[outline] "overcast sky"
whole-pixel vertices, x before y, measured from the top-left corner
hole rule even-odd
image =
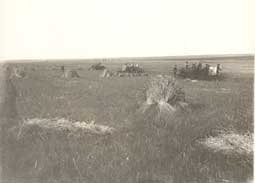
[[[114,57],[137,56],[160,56],[183,55],[214,54],[235,54],[252,53],[251,4],[253,0],[1,0],[0,4],[1,22],[0,59],[22,59],[69,58]]]

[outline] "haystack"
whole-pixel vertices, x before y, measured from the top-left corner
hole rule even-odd
[[[89,69],[90,70],[102,70],[106,69],[106,67],[100,63],[95,63],[97,64],[93,64]]]
[[[61,71],[64,72],[65,71],[65,67],[63,66],[61,66]]]
[[[76,72],[78,71],[72,70],[65,70],[63,74],[63,77],[66,78],[79,78],[80,77],[78,73]]]
[[[104,70],[100,76],[101,77],[110,77],[114,75],[112,72],[106,69],[104,69]]]
[[[238,133],[231,131],[227,132],[222,132],[217,136],[214,137],[212,136],[197,142],[216,153],[217,152],[230,155],[242,155],[250,157],[254,156],[253,155],[253,133],[239,134]]]
[[[143,111],[145,111],[148,107],[152,105],[156,105],[159,107],[159,111],[161,112],[165,112],[170,113],[176,111],[177,107],[183,107],[186,105],[185,100],[185,94],[182,89],[178,87],[177,82],[173,77],[169,76],[158,75],[158,76],[151,78],[148,84],[146,94],[146,101],[143,107]]]
[[[17,77],[18,78],[24,78],[26,76],[26,72],[23,70],[16,68],[14,68],[13,71],[13,76]]]
[[[75,121],[75,122],[67,120],[68,119],[59,118],[61,119],[55,118],[57,119],[48,119],[32,118],[34,119],[29,119],[25,121],[24,122],[24,127],[35,127],[35,126],[45,130],[47,129],[55,131],[63,131],[63,132],[67,131],[70,133],[77,133],[77,132],[94,134],[101,135],[105,135],[113,133],[115,129],[111,127],[104,125],[95,124],[95,122],[94,121],[87,123],[89,122],[85,122]]]
[[[103,171],[96,171],[98,168],[98,162],[103,161],[110,165],[116,162],[116,155],[115,151],[112,151],[112,143],[116,148],[117,142],[112,140],[111,135],[115,133],[115,129],[106,125],[95,124],[92,120],[91,122],[71,121],[67,119],[55,118],[33,118],[31,119],[24,119],[21,125],[17,125],[15,132],[9,130],[6,136],[0,135],[4,138],[4,143],[1,143],[1,156],[3,152],[4,158],[0,158],[0,164],[3,171],[3,175],[10,175],[10,177],[27,177],[23,180],[29,180],[32,178],[41,182],[52,182],[53,179],[59,182],[68,179],[71,183],[77,176],[81,181],[89,179],[88,175],[95,177]],[[56,170],[62,173],[54,175],[55,170]],[[105,177],[108,172],[102,175]],[[122,155],[127,152],[121,152]],[[97,180],[93,182],[101,182]],[[89,163],[90,167],[87,166]]]
[[[0,81],[2,81],[2,79],[10,79],[12,76],[13,75],[11,67],[5,64],[1,64],[3,65],[0,65],[0,70],[1,68],[0,73],[0,78],[1,80]]]

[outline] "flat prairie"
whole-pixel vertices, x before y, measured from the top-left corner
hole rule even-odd
[[[98,183],[133,183],[137,182],[150,183],[154,182],[163,183],[221,183],[225,182],[238,183],[251,181],[253,177],[253,157],[236,153],[231,154],[212,150],[201,145],[200,141],[207,138],[216,136],[223,132],[233,132],[239,134],[253,134],[253,121],[254,63],[253,59],[224,59],[220,58],[212,60],[208,59],[201,60],[202,63],[208,63],[213,66],[219,63],[222,67],[221,75],[223,76],[221,80],[205,81],[201,80],[194,82],[177,77],[178,85],[183,88],[189,110],[178,110],[174,114],[163,116],[158,116],[158,110],[153,108],[144,113],[139,110],[146,99],[145,93],[148,79],[159,74],[173,75],[172,71],[175,64],[180,68],[185,66],[186,60],[131,60],[131,62],[137,63],[147,72],[149,76],[131,77],[112,77],[104,78],[98,77],[103,71],[89,71],[92,62],[72,61],[66,61],[19,63],[12,63],[6,65],[22,69],[27,73],[24,78],[11,78],[17,93],[16,99],[17,117],[19,130],[14,132],[15,138],[10,140],[9,145],[1,144],[6,164],[2,164],[2,183],[12,183],[42,183],[46,182],[63,183],[85,182]],[[68,131],[56,132],[48,129],[32,128],[27,129],[22,127],[23,122],[32,118],[49,119],[63,118],[72,122],[79,121],[90,122],[115,128],[115,133],[105,136],[100,136],[93,134],[74,134]],[[61,66],[76,70],[80,78],[62,78]],[[115,60],[102,62],[110,71],[116,71],[121,68],[122,61]],[[195,59],[189,63],[198,63]],[[7,137],[2,135],[2,139]]]

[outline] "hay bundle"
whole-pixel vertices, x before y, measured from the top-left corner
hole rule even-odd
[[[80,77],[78,73],[76,72],[78,71],[72,70],[65,70],[64,74],[63,72],[63,77],[66,78],[79,78]]]
[[[102,70],[106,69],[106,67],[100,63],[95,63],[97,64],[93,64],[89,69],[90,70]]]
[[[109,71],[110,70],[104,69],[103,73],[99,76],[102,77],[110,77],[114,75],[114,73]]]
[[[111,135],[116,132],[114,128],[104,125],[96,124],[93,122],[82,122],[56,118],[55,119],[47,118],[35,118],[24,120],[21,126],[17,126],[14,131],[8,131],[7,136],[0,136],[4,138],[3,148],[1,149],[4,154],[0,164],[4,174],[2,175],[10,175],[10,177],[25,177],[24,180],[29,180],[32,178],[40,182],[52,182],[53,179],[59,182],[68,179],[71,183],[75,176],[83,178],[79,180],[84,180],[89,179],[86,174],[93,175],[97,175],[103,171],[96,171],[99,164],[96,163],[103,161],[110,165],[117,162],[116,157],[117,152],[112,151],[112,144],[117,147],[117,143],[111,139]],[[51,173],[57,169],[61,173],[56,175]],[[88,164],[93,166],[89,167],[88,168]],[[118,159],[123,158],[123,155]],[[122,152],[123,154],[127,152]]]
[[[121,71],[124,72],[127,70],[127,64],[123,64],[121,67]]]
[[[101,75],[99,76],[102,77],[106,77],[106,75],[108,71],[107,69],[104,69]]]
[[[35,71],[37,70],[33,67],[32,66],[31,71]]]
[[[18,78],[24,78],[26,76],[26,72],[23,70],[16,68],[14,68],[13,71],[13,75]]]
[[[118,76],[118,72],[114,71],[110,73],[112,73],[112,76]]]
[[[148,84],[146,94],[146,101],[144,105],[143,110],[145,110],[150,106],[154,104],[158,106],[161,113],[163,111],[166,112],[171,112],[176,111],[176,107],[182,105],[183,102],[184,104],[185,99],[185,95],[182,89],[177,86],[177,82],[174,78],[170,76],[166,76],[158,75],[158,76],[151,78]]]
[[[65,67],[63,66],[61,66],[61,71],[64,72],[65,71]]]
[[[55,131],[61,131],[65,132],[67,131],[71,133],[76,133],[80,132],[83,133],[87,133],[101,135],[105,135],[113,133],[115,129],[111,127],[109,127],[105,125],[99,125],[94,123],[94,121],[93,121],[89,123],[85,122],[81,122],[77,121],[76,122],[70,121],[66,119],[60,118],[62,119],[44,119],[35,118],[24,121],[23,127],[38,127],[42,129],[49,129]]]
[[[1,68],[0,73],[0,78],[1,80],[0,81],[4,81],[1,79],[10,79],[11,78],[13,74],[12,69],[10,66],[6,65],[2,64],[4,65],[0,65],[0,70]],[[1,82],[0,84],[2,84]]]
[[[241,134],[231,131],[227,132],[220,132],[220,134],[219,135],[214,137],[212,136],[200,141],[197,142],[201,144],[205,147],[213,151],[214,152],[220,152],[224,154],[235,155],[235,154],[244,155],[250,157],[254,156],[253,155],[253,134],[251,133]]]

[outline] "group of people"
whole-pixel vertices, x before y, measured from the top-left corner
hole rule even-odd
[[[127,64],[123,64],[121,70],[121,72],[124,72],[137,73],[143,72],[143,69],[138,65],[140,64],[132,63],[125,63]]]
[[[218,76],[220,72],[220,64],[216,64],[218,65],[215,67],[208,65],[210,64],[205,64],[205,67],[203,67],[203,65],[200,61],[198,64],[194,63],[190,66],[188,61],[186,61],[185,68],[181,68],[178,73],[177,65],[175,64],[174,68],[173,69],[173,73],[175,78],[179,73],[181,76],[188,77],[203,77],[214,76]]]

